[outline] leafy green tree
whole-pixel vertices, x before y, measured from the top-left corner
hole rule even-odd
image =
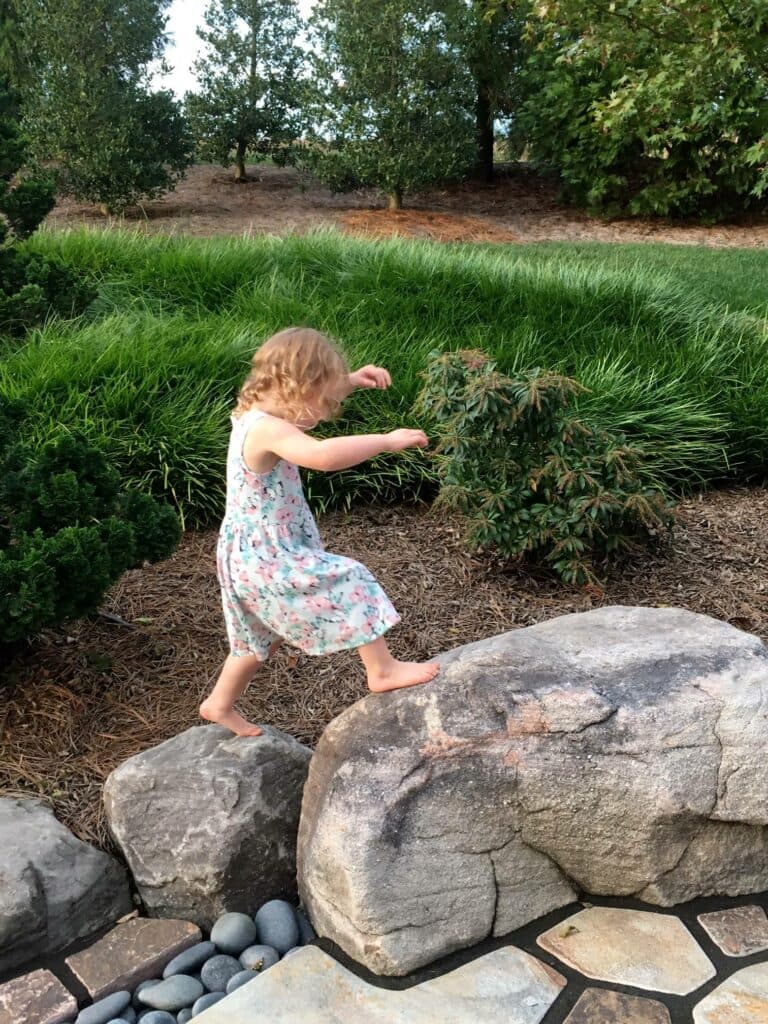
[[[207,45],[207,53],[194,64],[201,91],[186,95],[186,108],[202,154],[228,167],[234,160],[236,181],[246,181],[245,159],[248,154],[279,157],[301,134],[300,106],[302,101],[300,75],[304,55],[295,42],[300,23],[296,0],[212,0],[205,14],[206,29],[198,29],[198,34]]]
[[[474,108],[476,128],[477,152],[475,172],[483,181],[491,182],[494,177],[495,118],[514,114],[519,102],[517,92],[522,53],[522,35],[527,7],[521,0],[464,0],[452,7],[455,18],[453,29],[474,82],[475,98]]]
[[[465,174],[475,159],[473,115],[474,82],[451,28],[457,16],[452,3],[438,3],[431,0],[380,0],[376,5],[362,0],[320,0],[309,21],[314,46],[313,79],[317,88],[311,108],[311,122],[317,127],[313,141],[303,149],[302,161],[336,192],[363,185],[376,187],[388,194],[390,208],[399,209],[405,192]]]
[[[533,5],[527,31],[531,48],[525,74],[527,98],[515,132],[529,143],[533,159],[559,171],[566,198],[611,212],[625,210],[635,214],[705,215],[716,218],[763,206],[768,185],[768,8],[764,0],[712,3],[707,0],[617,0],[608,4],[594,0],[551,0]]]
[[[54,161],[60,169],[60,188],[81,199],[100,203],[108,213],[119,211],[142,198],[154,198],[174,187],[193,158],[193,145],[180,106],[169,91],[151,92],[148,87],[149,64],[163,56],[166,0],[29,0],[22,18],[36,80],[23,90],[24,122],[34,156],[41,161]]]
[[[22,244],[49,212],[54,203],[54,183],[50,176],[25,170],[26,142],[18,122],[18,96],[0,77],[0,336],[22,335],[28,327],[43,320],[51,312],[68,314],[81,312],[94,296],[91,288],[77,279],[60,261],[27,251]]]
[[[29,66],[25,51],[25,42],[22,32],[22,0],[0,0],[0,75],[8,80],[10,84],[16,86],[28,76]]]

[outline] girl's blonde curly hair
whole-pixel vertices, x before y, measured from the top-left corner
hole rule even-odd
[[[303,327],[292,327],[279,331],[263,343],[253,356],[251,370],[241,388],[234,412],[235,417],[240,416],[260,400],[269,399],[279,404],[288,419],[295,421],[308,413],[310,402],[321,411],[323,419],[330,419],[338,413],[344,394],[344,385],[349,374],[349,368],[344,357],[333,341],[314,329]]]

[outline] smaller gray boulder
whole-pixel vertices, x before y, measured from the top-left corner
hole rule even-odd
[[[78,839],[55,818],[50,808],[38,800],[2,798],[0,802],[0,974],[32,958],[53,952],[114,922],[133,908],[126,872],[113,858]]]
[[[104,787],[104,802],[110,828],[122,850],[150,916],[179,918],[209,929],[223,912],[234,909],[255,912],[259,893],[293,893],[296,885],[296,840],[302,792],[312,751],[291,737],[272,728],[265,728],[262,736],[251,738],[238,737],[222,726],[209,725],[192,728],[123,762],[109,775]]]

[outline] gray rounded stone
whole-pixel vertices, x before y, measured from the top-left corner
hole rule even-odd
[[[283,900],[271,900],[262,906],[256,914],[255,919],[260,943],[271,946],[280,953],[286,952],[297,944],[299,939],[299,928],[294,908],[287,902]]]
[[[300,951],[304,947],[297,946],[287,951],[283,956],[282,959],[284,959]]]
[[[208,959],[216,953],[216,947],[212,941],[205,941],[193,945],[176,956],[167,964],[163,971],[163,979],[180,974],[191,975]]]
[[[306,916],[301,910],[297,910],[295,914],[299,930],[299,937],[300,945],[306,945],[310,943],[316,938],[316,934],[311,924]]]
[[[203,728],[196,726],[119,764],[104,784],[104,804],[110,827],[131,870],[142,900],[151,916],[188,920],[208,930],[222,913],[240,905],[244,893],[293,893],[296,882],[296,839],[303,786],[312,752],[289,736],[267,727],[257,743],[239,742],[227,728],[211,724]],[[190,822],[205,824],[190,830]]]
[[[137,1016],[135,1011],[130,1005],[120,1012],[120,1016],[112,1019],[108,1024],[136,1024],[137,1020]]]
[[[163,1010],[152,1010],[140,1017],[141,1024],[177,1024],[176,1019],[170,1012]]]
[[[140,1002],[152,1009],[170,1011],[177,1011],[194,1003],[204,992],[203,985],[200,981],[185,975],[174,975],[158,984],[144,990],[139,995]]]
[[[240,957],[240,963],[244,969],[260,972],[276,964],[280,958],[279,953],[273,947],[266,945],[255,945],[243,951]]]
[[[213,926],[210,936],[211,942],[223,953],[237,956],[246,948],[256,941],[257,929],[253,919],[247,914],[235,912],[228,912],[219,917]]]
[[[146,1009],[145,1005],[140,999],[140,993],[151,986],[159,984],[162,979],[148,979],[138,984],[134,991],[132,999],[132,1007],[138,1012]]]
[[[115,922],[119,917],[133,910],[126,871],[113,858],[78,839],[54,817],[52,810],[37,799],[1,798],[0,803],[0,849],[2,857],[2,881],[0,895],[0,976],[25,962],[68,947],[71,943]],[[260,853],[262,860],[269,862],[273,857],[265,849]],[[295,865],[295,833],[290,850]],[[283,891],[270,888],[255,891]]]
[[[176,1020],[177,1024],[187,1024],[192,1018],[193,1013],[192,1008],[183,1008],[177,1015]]]
[[[225,998],[225,992],[212,992],[202,996],[197,1000],[192,1008],[192,1017],[196,1016]]]
[[[201,970],[201,977],[203,985],[211,992],[225,992],[228,981],[236,974],[242,970],[241,962],[229,955],[221,954],[209,959],[203,966]]]
[[[124,1009],[130,1005],[131,999],[131,993],[124,990],[112,994],[99,1000],[80,1012],[76,1020],[76,1024],[106,1024],[121,1014]]]
[[[258,976],[258,972],[253,970],[246,969],[233,976],[227,984],[226,993],[230,994]]]

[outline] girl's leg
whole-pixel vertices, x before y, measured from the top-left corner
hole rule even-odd
[[[234,704],[243,694],[264,660],[255,655],[245,655],[237,657],[229,655],[212,691],[200,706],[199,713],[206,720],[225,726],[238,736],[259,736],[263,731],[256,725],[249,722],[234,709]],[[270,657],[277,649],[281,643],[278,639],[269,650]]]
[[[382,692],[416,685],[428,682],[438,674],[439,666],[436,662],[419,663],[415,662],[400,662],[392,656],[383,636],[370,643],[357,649],[366,670],[369,689],[374,692]]]

